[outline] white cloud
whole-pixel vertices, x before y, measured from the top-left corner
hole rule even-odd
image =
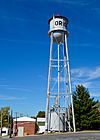
[[[19,97],[11,96],[7,97],[9,96],[4,96],[0,95],[0,100],[12,101],[15,100],[25,100],[27,98],[23,97]]]
[[[95,79],[100,78],[100,67],[95,68],[94,70],[90,71],[89,76],[90,81],[91,80]]]
[[[99,67],[93,68],[80,68],[72,69],[71,74],[72,72],[72,76],[75,80],[75,78],[81,79],[79,78],[86,80],[87,81],[92,80],[96,80],[94,79],[100,78],[100,65]]]
[[[98,93],[93,94],[95,93],[91,93],[91,96],[94,97],[99,97],[100,99],[100,92],[96,92]]]
[[[71,73],[72,75],[72,82],[73,88],[74,90],[75,86],[79,85],[77,84],[81,84],[83,85],[87,88],[88,88],[91,94],[89,94],[93,97],[95,97],[99,98],[100,96],[100,66],[94,68],[90,68],[84,67],[86,68],[80,68],[72,69]]]
[[[15,42],[20,43],[25,43],[36,44],[40,44],[44,45],[48,43],[49,42],[42,41],[38,41],[26,40],[22,40],[14,39],[4,38],[0,38],[0,41]]]
[[[81,0],[56,0],[56,2],[64,4],[70,5],[74,6],[72,5],[77,6],[75,5],[80,6],[87,6],[92,4],[96,1],[92,0],[92,1]]]
[[[8,85],[7,85],[3,84],[5,85],[1,84],[0,87],[8,87]]]
[[[97,46],[91,43],[86,43],[82,42],[84,43],[77,43],[79,44],[71,43],[70,46],[74,46],[77,47],[75,46],[83,47],[87,47],[92,48],[90,47],[95,48],[100,48],[100,46],[98,44]],[[84,27],[84,29],[85,29],[85,28]],[[88,32],[88,31],[87,30],[87,32]]]
[[[91,87],[92,83],[93,82],[87,82],[83,83],[83,87],[84,86],[87,88]]]
[[[24,88],[14,87],[4,84],[5,85],[1,84],[0,87],[1,88],[3,88],[9,90],[14,90],[23,92],[27,92],[32,93],[32,90],[30,89]]]

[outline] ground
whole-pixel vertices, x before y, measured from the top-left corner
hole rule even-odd
[[[12,140],[100,140],[100,132],[79,132],[81,133],[77,132],[76,133],[72,133],[60,134],[55,134],[41,135],[29,136],[20,138],[16,137],[18,138],[12,138]],[[0,138],[0,140],[5,140],[3,139],[7,140],[9,138]]]

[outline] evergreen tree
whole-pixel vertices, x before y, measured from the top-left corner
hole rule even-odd
[[[100,128],[100,113],[95,106],[95,105],[97,102],[98,101],[94,101],[94,98],[90,98],[90,95],[88,89],[86,89],[83,85],[79,85],[76,87],[76,91],[74,93],[73,99],[74,105],[75,119],[76,125],[76,129],[79,130],[96,130]]]

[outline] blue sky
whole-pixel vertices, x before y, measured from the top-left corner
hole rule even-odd
[[[91,97],[100,100],[100,1],[98,0],[37,0],[0,0],[0,107],[5,106],[10,106],[13,110],[13,112],[17,112],[22,113],[25,115],[36,115],[39,110],[45,110],[46,99],[47,91],[47,77],[48,73],[49,51],[49,43],[50,41],[48,35],[49,26],[48,25],[48,20],[53,14],[57,14],[68,17],[69,21],[68,28],[69,33],[68,42],[70,61],[72,80],[73,90],[76,84],[82,84],[86,86],[89,90],[91,94]]]

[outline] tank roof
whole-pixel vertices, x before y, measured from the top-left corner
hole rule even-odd
[[[60,18],[66,20],[68,24],[68,18],[64,17],[66,16],[61,16],[57,15],[55,16],[54,17],[56,18]],[[50,21],[53,19],[53,15],[48,21],[48,24],[50,24]]]

